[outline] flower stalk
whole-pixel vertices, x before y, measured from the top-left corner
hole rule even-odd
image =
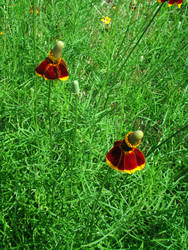
[[[141,40],[148,29],[159,12],[162,7],[164,3],[162,3],[158,8],[154,14],[152,18],[146,27],[143,31],[141,35],[134,46],[133,47],[125,59],[121,64],[119,68],[119,69],[115,75],[118,76],[123,72],[123,68],[127,63],[129,59],[139,43],[140,43]],[[108,89],[107,95],[106,99],[104,103],[104,109],[106,106],[107,102],[109,98],[109,95],[112,90],[112,88],[114,88],[119,82],[118,80],[117,84],[113,84],[111,88]],[[122,81],[124,80],[124,76],[123,75],[121,79]]]
[[[131,50],[124,61],[123,62],[120,67],[120,70],[119,70],[117,75],[120,75],[118,74],[122,71],[122,67],[124,67],[128,61],[132,54],[136,48],[138,44],[139,44],[143,37],[146,32],[152,23],[162,7],[164,3],[162,3],[158,8],[154,14],[152,18],[148,24],[143,31],[139,39],[138,39],[136,43]]]
[[[50,156],[52,153],[52,134],[51,119],[51,107],[50,103],[51,95],[51,81],[49,81],[48,88],[48,104],[47,102],[48,107],[47,105],[48,114],[49,130],[49,134],[50,150]]]

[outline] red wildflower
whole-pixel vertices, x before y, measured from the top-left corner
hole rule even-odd
[[[179,8],[180,8],[183,2],[183,0],[158,0],[158,2],[164,2],[168,1],[168,5],[170,8],[173,4],[177,4]]]
[[[119,171],[120,172],[125,172],[129,174],[131,174],[138,170],[142,170],[144,168],[145,164],[145,158],[142,152],[138,149],[137,148],[140,143],[143,136],[143,132],[138,130],[134,132],[130,132],[126,135],[124,140],[120,140],[115,142],[113,148],[107,153],[106,157],[106,161],[109,166]]]
[[[35,70],[36,75],[44,77],[45,80],[53,80],[58,79],[64,81],[68,80],[69,76],[65,61],[63,60],[61,56],[63,47],[64,47],[64,43],[60,41],[58,41],[55,46],[50,52],[47,58],[39,64],[39,65]]]

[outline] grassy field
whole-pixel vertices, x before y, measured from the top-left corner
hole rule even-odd
[[[33,1],[25,0],[1,0],[0,7],[0,174],[1,181],[0,198],[0,249],[161,249],[187,249],[187,211],[186,207],[187,195],[186,172],[186,142],[187,126],[186,107],[187,87],[186,83],[188,62],[187,57],[187,3],[183,3],[180,9],[175,5],[169,8],[167,3],[160,4],[155,0],[137,2],[135,11],[130,1],[119,0],[115,10],[108,4],[101,5],[101,1],[57,0],[35,1],[34,10],[38,7],[39,13],[29,11]],[[105,161],[105,156],[115,141],[121,139],[130,131],[140,129],[145,133],[140,147],[146,158],[146,165],[144,169],[131,175],[120,173],[108,167]],[[38,64],[47,56],[50,49],[54,47],[57,40],[63,40],[65,44],[63,54],[70,76],[68,81],[47,81],[36,76],[34,72]],[[109,16],[112,24],[106,25],[100,21],[103,16]],[[75,80],[79,82],[80,92],[79,98],[75,92],[74,85]],[[131,52],[148,24],[148,28],[135,49]],[[157,10],[158,12],[149,26],[149,24]]]

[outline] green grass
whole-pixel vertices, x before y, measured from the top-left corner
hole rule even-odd
[[[186,129],[181,130],[187,124],[186,107],[187,87],[186,83],[187,71],[187,3],[183,3],[180,10],[176,5],[169,8],[164,4],[140,42],[126,62],[126,58],[159,6],[156,1],[138,1],[136,12],[132,12],[129,4],[131,0],[120,1],[115,10],[101,5],[101,1],[58,0],[54,1],[41,0],[39,6],[39,14],[33,16],[29,11],[31,3],[25,0],[13,1],[3,0],[0,4],[0,31],[4,32],[0,37],[0,173],[1,180],[0,227],[0,249],[7,249],[172,249],[187,249],[187,213],[186,202],[187,198],[186,171]],[[146,157],[146,165],[143,171],[137,172],[132,175],[121,174],[109,168],[105,162],[105,156],[115,141],[123,138],[128,131],[140,129],[144,132],[144,138],[140,148]],[[48,82],[34,75],[35,68],[47,55],[56,42],[56,38],[65,42],[63,57],[67,64],[70,76],[67,82],[51,82],[51,95],[50,99],[52,140],[50,141],[48,99]],[[107,29],[99,22],[103,15],[111,16],[111,26]],[[80,99],[75,93],[73,81],[78,80],[81,93]],[[156,145],[169,138],[162,146],[155,149]],[[171,137],[178,130],[177,134]]]

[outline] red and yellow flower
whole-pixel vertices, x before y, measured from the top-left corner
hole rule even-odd
[[[65,61],[63,60],[61,56],[62,54],[62,50],[64,46],[64,43],[60,41],[58,41],[55,46],[49,53],[48,57],[43,61],[39,64],[39,65],[35,70],[36,75],[37,75],[44,78],[46,80],[53,80],[58,79],[64,81],[68,80],[69,76],[69,75]]]
[[[173,4],[177,4],[179,8],[180,8],[183,2],[183,0],[158,0],[158,2],[161,2],[159,3],[168,1],[168,5],[170,8]]]
[[[124,140],[120,140],[115,142],[113,148],[107,153],[106,157],[106,161],[108,165],[112,168],[117,170],[120,172],[125,172],[129,174],[131,174],[138,170],[142,170],[144,168],[145,164],[145,158],[143,153],[138,149],[137,148],[141,142],[141,140],[143,136],[143,132],[139,130],[134,132],[130,132],[126,135]]]

